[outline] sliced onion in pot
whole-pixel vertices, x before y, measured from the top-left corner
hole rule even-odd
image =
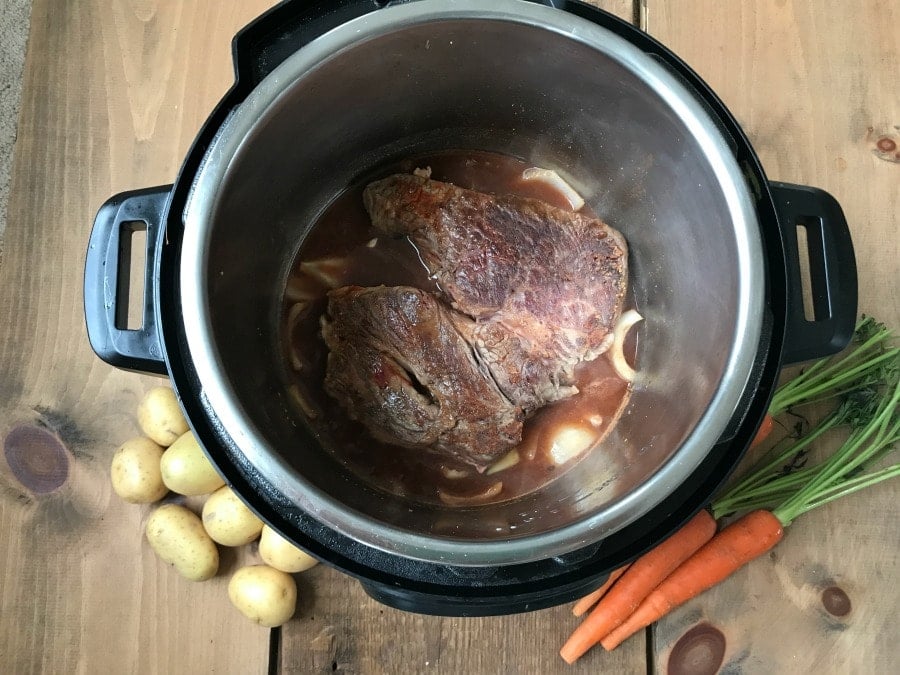
[[[295,384],[288,387],[288,392],[291,397],[296,403],[301,410],[309,419],[313,420],[317,418],[318,414],[316,410],[311,403]]]
[[[447,492],[439,488],[438,494],[442,502],[450,506],[464,506],[480,504],[499,495],[502,491],[503,485],[502,481],[498,481],[479,493],[474,495],[459,495]]]
[[[470,472],[466,470],[449,467],[445,466],[441,466],[440,470],[443,476],[448,479],[453,480],[457,480],[469,476]]]
[[[300,273],[307,275],[319,282],[327,288],[331,289],[336,288],[342,285],[342,276],[346,272],[348,261],[344,258],[337,257],[333,258],[325,258],[313,261],[301,262],[299,268]]]
[[[299,320],[310,309],[310,303],[307,301],[301,301],[293,304],[288,311],[287,320],[287,334],[290,347],[290,361],[292,368],[296,371],[303,371],[304,365],[293,339],[293,333]]]
[[[552,444],[549,449],[550,458],[557,466],[562,465],[588,450],[597,440],[597,435],[595,431],[587,427],[571,425],[563,425],[555,432],[552,438]]]
[[[514,466],[519,463],[520,459],[519,452],[515,449],[513,449],[493,464],[485,471],[485,475],[492,475]]]
[[[627,362],[625,358],[623,349],[624,341],[630,329],[637,323],[644,319],[636,310],[628,310],[620,316],[614,328],[614,336],[613,343],[610,349],[609,357],[614,368],[621,377],[628,382],[633,382],[635,375],[635,371]]]
[[[321,295],[321,289],[320,285],[306,275],[298,275],[290,277],[285,292],[285,300],[289,302],[311,302]]]
[[[542,168],[532,167],[524,171],[522,175],[522,179],[527,181],[536,180],[542,181],[556,189],[564,196],[569,203],[573,211],[578,211],[584,206],[585,202],[583,198],[564,180],[559,175],[556,171]]]

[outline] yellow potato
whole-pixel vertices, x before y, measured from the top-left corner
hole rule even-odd
[[[318,564],[317,560],[300,549],[269,527],[263,525],[259,546],[259,553],[264,562],[278,570],[290,573],[302,572]]]
[[[168,493],[168,489],[163,482],[160,469],[160,462],[164,449],[148,438],[140,437],[125,442],[114,454],[111,466],[111,480],[114,491],[124,500],[131,503],[151,503],[159,500]]]
[[[292,617],[296,609],[297,592],[295,580],[288,574],[265,565],[253,565],[239,569],[231,578],[228,588],[229,597],[234,606],[249,619],[265,627],[274,627],[282,625]]]
[[[176,440],[163,454],[160,465],[163,482],[171,490],[180,494],[189,496],[206,494],[218,489],[224,485],[224,481],[210,462],[195,438],[191,432],[187,432]]]
[[[168,447],[187,431],[189,427],[183,415],[174,392],[170,387],[157,387],[152,389],[144,396],[137,409],[137,417],[139,426],[146,435],[161,446]]]
[[[146,524],[146,536],[152,548],[162,560],[174,566],[180,575],[190,580],[199,581],[207,580],[215,575],[218,569],[219,561],[218,549],[206,532],[199,517],[185,507],[174,504],[165,504],[152,513]]]
[[[202,514],[202,520],[204,527],[211,538],[218,543],[227,546],[239,546],[249,543],[258,537],[263,527],[263,523],[240,499],[230,487],[226,486],[219,489],[208,498],[203,507]]]

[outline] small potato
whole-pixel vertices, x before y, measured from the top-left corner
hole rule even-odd
[[[140,437],[125,442],[114,454],[111,466],[111,480],[114,491],[124,500],[131,503],[151,503],[159,500],[169,492],[162,479],[160,467],[160,462],[164,449],[148,438]]]
[[[218,569],[219,561],[218,549],[206,532],[199,517],[185,507],[174,504],[165,504],[152,513],[146,524],[146,536],[152,548],[164,562],[174,565],[179,574],[190,580],[197,581],[207,580],[215,575]]]
[[[252,565],[236,570],[229,583],[228,592],[230,600],[238,610],[251,620],[265,627],[276,627],[285,623],[293,616],[296,607],[297,591],[295,580],[289,574],[265,565]]]
[[[293,573],[305,571],[318,564],[317,560],[300,549],[265,524],[262,529],[259,545],[259,553],[264,562],[278,570],[289,573]]]
[[[207,494],[216,490],[224,485],[224,481],[206,456],[196,439],[191,432],[187,432],[176,440],[163,454],[160,466],[163,481],[169,489],[179,494],[190,496]]]
[[[202,510],[202,521],[205,529],[212,539],[218,543],[227,546],[239,546],[250,543],[258,537],[263,527],[263,523],[256,515],[251,512],[230,487],[226,486],[215,491],[206,501]]]
[[[152,389],[144,396],[137,409],[137,416],[139,427],[150,438],[163,447],[168,447],[187,431],[189,427],[182,413],[173,389],[166,387],[157,387]]]

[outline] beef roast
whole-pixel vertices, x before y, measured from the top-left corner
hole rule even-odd
[[[595,358],[610,346],[612,326],[621,310],[627,283],[627,246],[621,234],[598,219],[551,206],[539,200],[507,195],[490,195],[413,175],[397,174],[366,186],[363,200],[375,228],[390,235],[408,235],[451,305],[474,321],[455,320],[461,334],[471,343],[506,397],[529,413],[545,404],[574,394],[573,371],[578,362]]]
[[[322,321],[322,334],[329,349],[325,383],[326,393],[342,402],[350,417],[362,423],[377,440],[436,452],[482,468],[521,441],[523,411],[505,397],[458,328],[471,322],[427,292],[411,287],[374,287],[344,287],[328,292],[327,312]]]

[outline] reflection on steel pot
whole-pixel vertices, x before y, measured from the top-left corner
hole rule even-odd
[[[174,185],[115,196],[99,212],[90,242],[85,281],[86,312],[92,345],[102,358],[119,367],[170,374],[194,431],[221,472],[258,514],[294,542],[362,580],[370,594],[391,605],[429,613],[482,614],[522,611],[565,602],[661,539],[701,507],[739,459],[762,417],[781,365],[832,353],[847,344],[856,314],[856,269],[846,224],[837,202],[817,189],[768,182],[739,126],[703,82],[666,49],[625,22],[581,3],[495,2],[420,0],[377,9],[378,2],[284,2],[235,37],[236,82],[202,129]],[[463,510],[411,503],[370,488],[323,451],[287,398],[277,325],[282,288],[293,257],[318,214],[346,187],[385,163],[440,149],[476,149],[507,153],[558,171],[630,244],[631,289],[642,314],[638,376],[627,409],[605,444],[612,452],[593,452],[563,477],[517,501]],[[149,229],[148,298],[143,329],[128,332],[118,323],[115,297],[122,232],[142,220]],[[799,223],[809,234],[816,322],[803,317],[796,231]],[[609,456],[628,458],[610,467]]]

